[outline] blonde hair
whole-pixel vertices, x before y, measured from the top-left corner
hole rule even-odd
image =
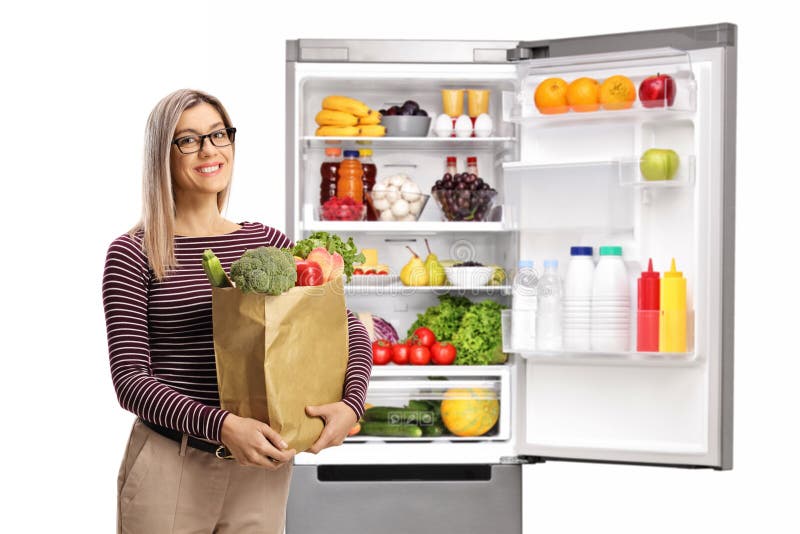
[[[176,210],[170,164],[173,136],[181,114],[186,110],[202,103],[206,103],[214,107],[219,113],[226,127],[231,127],[232,123],[226,110],[219,100],[211,95],[198,90],[182,89],[169,94],[158,103],[150,114],[146,125],[142,188],[142,213],[140,221],[127,233],[133,237],[139,230],[143,231],[142,247],[157,280],[163,280],[169,270],[178,266],[174,251],[174,231]],[[217,195],[218,208],[222,213],[228,199],[231,183]]]

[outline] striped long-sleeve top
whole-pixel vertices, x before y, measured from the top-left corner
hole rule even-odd
[[[229,412],[220,409],[214,351],[211,297],[211,287],[202,267],[201,259],[204,249],[212,249],[227,272],[245,250],[262,246],[291,247],[291,240],[278,230],[257,223],[243,222],[241,228],[231,233],[210,237],[175,236],[174,243],[178,268],[170,272],[164,280],[157,282],[142,250],[142,231],[132,236],[125,234],[114,240],[108,248],[102,286],[112,380],[120,403],[125,409],[150,422],[208,440],[219,441],[223,421]],[[349,340],[349,357],[342,400],[361,418],[372,362],[370,339],[363,324],[348,310]]]

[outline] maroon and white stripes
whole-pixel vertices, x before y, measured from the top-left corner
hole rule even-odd
[[[245,250],[262,246],[290,247],[292,243],[283,233],[258,223],[243,222],[239,230],[224,235],[211,237],[175,237],[175,252],[179,267],[160,282],[155,281],[141,248],[141,232],[134,237],[124,234],[112,242],[107,253],[102,287],[112,379],[121,407],[153,423],[209,440],[218,441],[223,421],[228,412],[219,409],[214,352],[210,286],[200,260],[204,249],[212,248],[227,272]],[[342,400],[355,411],[359,418],[362,414],[372,363],[371,346],[367,332],[362,323],[348,310],[349,340],[349,357]]]

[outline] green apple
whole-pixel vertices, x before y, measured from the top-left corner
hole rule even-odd
[[[651,181],[671,180],[677,172],[679,164],[679,156],[674,150],[653,148],[646,151],[642,156],[640,162],[640,170],[642,175],[646,180]]]

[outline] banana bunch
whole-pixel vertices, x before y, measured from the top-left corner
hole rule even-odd
[[[316,115],[315,120],[319,127],[316,131],[316,136],[337,136],[348,137],[352,136],[375,137],[385,136],[385,127],[380,125],[381,115],[376,111],[369,109],[367,105],[358,100],[343,96],[328,96],[323,101],[322,105],[323,109]]]

